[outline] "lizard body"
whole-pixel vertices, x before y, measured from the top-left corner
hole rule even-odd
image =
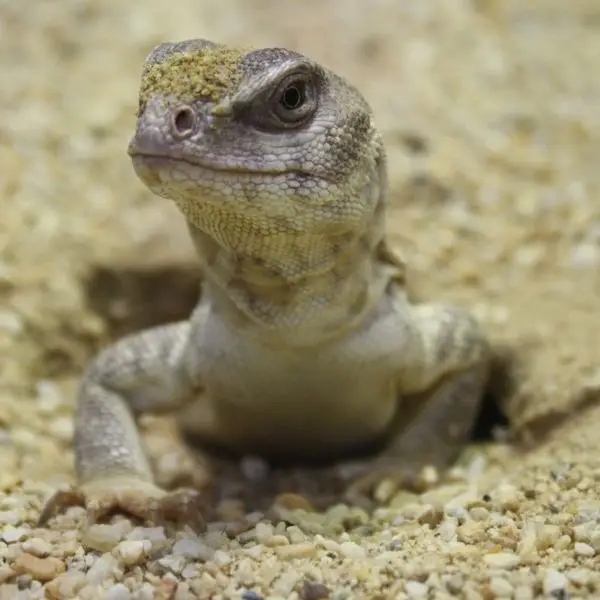
[[[160,44],[148,56],[143,71],[137,127],[128,149],[137,175],[154,193],[174,201],[186,219],[205,275],[200,303],[188,321],[156,328],[125,338],[99,355],[89,366],[82,383],[76,413],[76,457],[80,499],[94,518],[115,507],[145,518],[172,512],[187,516],[196,499],[192,490],[167,492],[156,487],[136,428],[135,416],[143,412],[176,411],[194,403],[202,439],[241,454],[297,458],[337,458],[385,438],[385,450],[372,460],[366,482],[394,472],[399,481],[427,464],[445,467],[470,435],[488,373],[488,344],[474,319],[464,309],[438,304],[410,304],[404,289],[404,265],[386,245],[384,228],[387,187],[385,150],[367,102],[352,85],[305,56],[283,49],[244,50],[199,40]]]

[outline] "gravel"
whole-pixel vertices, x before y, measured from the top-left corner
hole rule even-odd
[[[161,600],[214,599],[273,600],[459,598],[470,600],[600,598],[600,408],[590,401],[600,396],[598,308],[600,232],[600,127],[597,115],[600,91],[596,70],[600,43],[595,27],[600,11],[594,2],[568,3],[552,0],[537,4],[436,0],[380,2],[365,10],[361,0],[294,3],[219,0],[167,2],[65,0],[57,2],[2,3],[3,81],[1,116],[0,340],[0,600]],[[133,128],[139,69],[152,44],[190,36],[295,47],[342,71],[366,91],[388,143],[391,182],[390,231],[392,243],[404,246],[420,293],[470,305],[496,341],[517,348],[516,369],[494,391],[511,421],[490,443],[474,444],[446,475],[427,470],[424,494],[397,493],[385,482],[375,492],[380,505],[374,512],[334,503],[322,508],[311,495],[311,480],[275,496],[267,486],[274,475],[257,459],[244,460],[239,478],[222,484],[229,492],[217,502],[205,534],[145,526],[118,515],[106,523],[88,526],[82,508],[70,509],[42,529],[35,524],[45,500],[59,485],[73,481],[72,414],[78,379],[89,357],[116,335],[112,327],[127,314],[152,319],[159,306],[131,308],[115,289],[90,284],[103,266],[119,281],[128,273],[192,262],[193,251],[175,209],[148,194],[133,173],[124,150]],[[162,482],[195,475],[194,467],[182,466],[168,419],[147,419],[141,425]],[[259,490],[249,502],[234,496],[239,487]]]

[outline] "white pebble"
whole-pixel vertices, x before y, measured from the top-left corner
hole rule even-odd
[[[64,398],[58,385],[52,381],[44,380],[37,381],[36,390],[37,394],[36,403],[38,411],[43,415],[54,415],[59,407],[64,403]]]
[[[259,543],[266,544],[270,541],[274,534],[273,526],[267,523],[260,522],[255,527],[255,534],[256,538]]]
[[[109,554],[105,553],[97,559],[87,573],[86,576],[88,583],[98,585],[100,584],[110,577],[118,568],[117,560]]]
[[[23,527],[19,527],[17,528],[10,525],[7,525],[2,532],[1,537],[2,540],[7,543],[14,543],[23,539],[29,534],[29,530]]]
[[[366,557],[366,552],[364,548],[353,542],[344,542],[340,544],[340,551],[342,555],[348,558],[358,559]]]
[[[23,319],[16,313],[12,311],[6,310],[2,310],[0,313],[0,330],[1,330],[9,334],[16,335],[21,333],[24,329]]]
[[[574,545],[574,550],[577,555],[585,557],[593,557],[595,554],[595,549],[587,543],[581,542],[576,542]]]
[[[18,512],[14,511],[0,511],[0,525],[15,525],[21,522],[21,518]]]
[[[119,543],[116,547],[116,555],[120,563],[129,566],[140,564],[144,561],[146,553],[149,553],[151,549],[151,542],[147,540],[126,540]]]
[[[497,597],[501,597],[512,598],[514,591],[513,587],[510,582],[506,579],[502,577],[492,577],[490,583],[490,589]]]
[[[151,528],[139,527],[135,527],[127,536],[127,540],[149,540],[153,544],[163,542],[167,540],[163,527],[155,527]]]
[[[566,589],[568,584],[567,576],[555,570],[550,568],[546,573],[543,583],[543,590],[546,595],[553,595]]]
[[[405,583],[405,590],[407,594],[410,598],[423,598],[427,597],[429,589],[427,585],[416,581],[409,581]]]
[[[132,596],[127,587],[123,584],[116,584],[110,588],[105,596],[106,600],[130,600]]]
[[[52,551],[52,547],[49,543],[42,539],[37,537],[26,540],[22,543],[22,550],[31,554],[38,557],[42,558],[46,557],[50,555]]]
[[[219,566],[223,566],[229,564],[232,560],[231,555],[221,550],[216,550],[212,558],[213,562]]]
[[[176,574],[180,574],[183,570],[187,563],[187,559],[181,555],[175,555],[169,554],[159,559],[158,562],[162,567]]]
[[[107,552],[111,550],[118,544],[122,537],[122,529],[116,525],[100,524],[94,524],[85,530],[82,536],[82,542],[86,547],[101,552]]]
[[[489,554],[485,554],[483,558],[485,563],[489,566],[499,568],[508,569],[517,566],[520,562],[520,557],[514,554],[510,553],[493,553]]]
[[[214,554],[214,550],[198,540],[192,539],[181,539],[174,544],[172,550],[174,554],[178,554],[188,558],[198,559],[205,561],[211,560]]]

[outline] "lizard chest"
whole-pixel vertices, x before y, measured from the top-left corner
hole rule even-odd
[[[217,320],[208,322],[197,337],[190,358],[203,383],[204,391],[199,402],[200,408],[212,415],[203,422],[211,424],[198,433],[209,441],[243,453],[274,454],[308,458],[332,453],[338,454],[377,440],[393,417],[396,405],[393,371],[389,363],[367,352],[356,350],[364,347],[349,340],[306,348],[295,348],[280,344],[258,343],[255,336],[241,336]]]

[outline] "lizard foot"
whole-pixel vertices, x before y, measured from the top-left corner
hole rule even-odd
[[[187,488],[183,488],[170,492],[164,491],[153,483],[131,477],[111,477],[97,480],[82,486],[56,492],[46,503],[37,522],[42,525],[59,512],[72,506],[82,506],[86,508],[89,526],[116,512],[127,514],[155,525],[177,524],[188,525],[198,532],[204,531],[205,523],[202,513],[200,495],[197,491]]]
[[[396,494],[402,490],[418,493],[424,491],[428,487],[423,475],[422,470],[410,467],[403,467],[397,464],[375,463],[370,466],[365,465],[362,473],[358,474],[349,484],[344,495],[347,502],[354,505],[371,507],[375,504],[385,504]]]

